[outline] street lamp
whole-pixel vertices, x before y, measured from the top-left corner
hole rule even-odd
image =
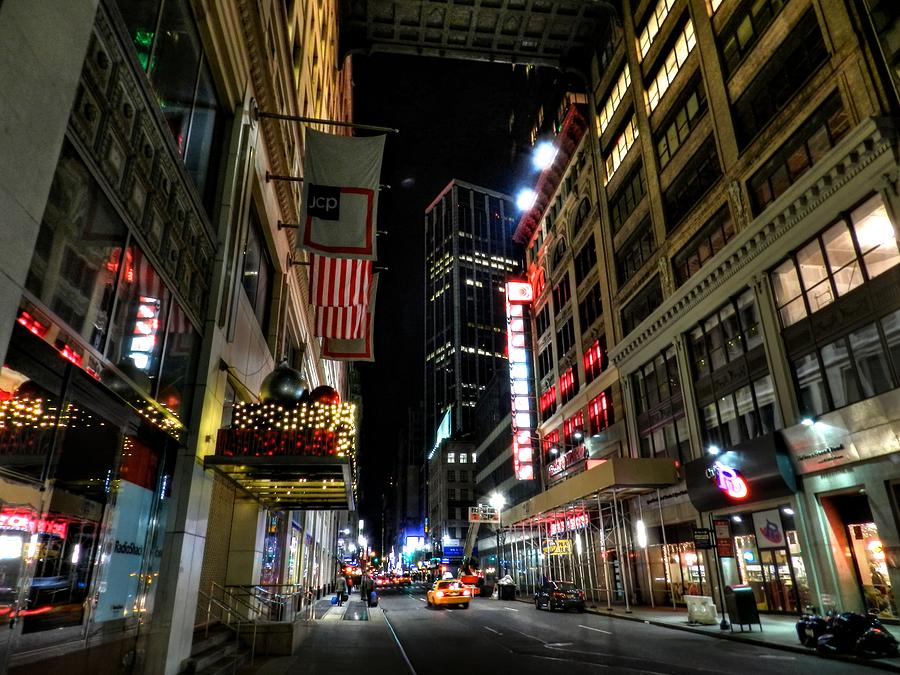
[[[521,211],[528,211],[533,207],[537,199],[537,194],[533,189],[525,188],[518,193],[516,199],[516,206]]]
[[[543,170],[551,166],[557,155],[557,149],[553,142],[547,141],[542,141],[535,146],[532,156],[532,163],[536,169]]]

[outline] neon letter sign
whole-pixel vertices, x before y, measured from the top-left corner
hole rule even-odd
[[[533,297],[532,288],[528,282],[511,281],[506,283],[506,302],[508,346],[507,348],[510,371],[512,422],[512,442],[514,473],[517,480],[534,480],[531,401],[531,376],[528,366],[528,351],[525,323],[524,305],[530,303]]]
[[[725,465],[720,462],[716,462],[710,471],[716,482],[718,488],[733,499],[740,500],[746,498],[749,494],[749,489],[747,483],[737,470]]]

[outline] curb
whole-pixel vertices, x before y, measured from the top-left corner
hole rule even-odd
[[[687,625],[682,625],[642,618],[637,616],[627,616],[612,612],[586,608],[585,613],[645,624],[702,635],[717,639],[749,644],[757,646],[800,654],[816,656],[816,651],[797,645],[791,645],[776,643],[732,633],[716,633],[694,628]],[[900,665],[878,660],[861,660],[848,655],[835,655],[826,659],[832,661],[839,661],[860,666],[865,666],[890,672],[900,673]],[[526,599],[516,598],[516,602],[521,602],[531,605]]]

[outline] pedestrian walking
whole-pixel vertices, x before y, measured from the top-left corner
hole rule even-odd
[[[348,596],[348,588],[347,581],[343,574],[339,574],[337,578],[336,587],[336,593],[338,601],[338,605],[341,607],[344,601]]]

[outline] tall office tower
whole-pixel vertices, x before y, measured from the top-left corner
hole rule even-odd
[[[470,413],[485,386],[505,361],[506,333],[504,286],[506,278],[520,269],[519,252],[512,240],[515,212],[511,198],[500,193],[453,179],[426,209],[425,220],[426,299],[425,430],[427,444],[434,442],[436,429],[448,407],[452,408],[450,427],[451,434],[465,431]]]

